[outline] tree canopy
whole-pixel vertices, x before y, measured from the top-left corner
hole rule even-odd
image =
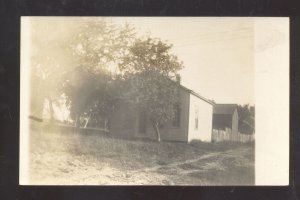
[[[146,111],[157,133],[158,139],[160,141],[159,126],[174,117],[179,96],[178,85],[175,81],[178,71],[183,68],[183,63],[170,51],[172,46],[158,38],[140,37],[135,34],[135,28],[128,24],[115,24],[102,18],[76,18],[70,21],[54,20],[47,24],[40,21],[33,21],[33,30],[32,77],[39,81],[39,92],[47,87],[48,92],[42,97],[48,99],[50,108],[56,98],[60,98],[62,94],[66,96],[67,104],[70,109],[72,119],[76,121],[81,117],[95,113],[99,114],[107,119],[114,109],[116,101],[121,98],[130,101],[140,109]]]
[[[53,112],[52,103],[61,98],[62,93],[66,95],[73,119],[77,115],[81,115],[90,110],[97,112],[105,113],[111,102],[111,82],[117,72],[117,66],[121,56],[125,55],[134,36],[134,28],[127,24],[117,26],[113,23],[101,18],[76,18],[60,20],[55,18],[50,20],[45,23],[40,19],[32,19],[31,24],[32,43],[31,54],[31,64],[32,94],[31,96],[32,108],[39,108],[37,113],[41,113],[44,105],[44,99],[48,100],[51,114],[51,118],[53,118]],[[74,77],[82,81],[72,80],[80,67],[84,71],[78,74]]]
[[[44,101],[48,99],[50,110],[50,115],[52,120],[54,118],[52,109],[52,104],[57,102],[62,92],[61,87],[64,80],[64,75],[74,64],[72,57],[72,53],[68,47],[68,43],[71,33],[75,31],[75,27],[72,21],[64,21],[57,19],[50,20],[46,23],[40,18],[32,18],[30,21],[30,31],[31,37],[30,56],[31,84],[31,114],[36,115],[39,117],[43,117],[42,115],[44,107]]]
[[[70,47],[73,53],[73,59],[81,66],[74,71],[69,72],[66,77],[65,92],[69,100],[71,111],[73,118],[79,117],[84,114],[91,113],[96,113],[101,115],[106,119],[113,110],[115,101],[118,97],[119,92],[117,91],[118,87],[116,87],[118,70],[118,65],[122,57],[127,53],[135,35],[134,28],[127,24],[118,26],[103,19],[91,18],[85,18],[80,28],[74,33],[70,41]],[[78,83],[78,80],[72,81],[69,79],[74,79],[74,74],[77,79],[83,80],[82,85],[75,85],[69,83]],[[81,96],[78,98],[75,96],[77,95]],[[77,69],[80,69],[78,73]],[[90,74],[87,76],[84,74]]]
[[[128,89],[126,91],[125,97],[136,105],[140,110],[144,110],[147,114],[157,134],[158,141],[160,141],[160,137],[159,126],[174,118],[176,110],[174,106],[178,105],[179,95],[179,89],[178,84],[174,80],[178,75],[178,71],[183,68],[183,65],[176,56],[170,53],[171,46],[161,41],[162,40],[149,37],[145,39],[137,39],[131,48],[130,48],[128,56],[124,57],[123,62],[121,62],[120,69],[127,84]]]
[[[255,111],[255,107],[253,106],[249,106],[249,104],[244,104],[246,105],[238,105],[238,112],[239,120],[238,124],[239,130],[240,132],[248,134],[252,134],[255,130]]]

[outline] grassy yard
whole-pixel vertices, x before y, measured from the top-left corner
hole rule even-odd
[[[69,132],[62,132],[58,131],[50,132],[34,131],[32,130],[30,134],[30,169],[29,174],[30,180],[30,184],[57,184],[80,185],[84,184],[91,185],[123,185],[125,184],[136,185],[144,184],[149,185],[254,185],[254,144],[219,143],[217,144],[196,142],[188,144],[184,143],[164,142],[159,143],[151,141],[137,141],[117,139],[107,137],[95,134],[84,134]]]

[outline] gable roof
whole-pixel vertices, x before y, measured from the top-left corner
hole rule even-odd
[[[213,101],[206,98],[205,98],[199,94],[195,92],[194,91],[187,88],[180,84],[180,87],[185,90],[191,94],[192,94],[197,97],[208,103],[212,105],[216,105],[215,104]]]
[[[213,108],[213,114],[225,114],[232,115],[237,108],[237,104],[215,104]]]

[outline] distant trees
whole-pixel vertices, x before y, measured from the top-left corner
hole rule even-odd
[[[179,91],[178,83],[175,83],[174,79],[178,76],[178,71],[183,68],[183,65],[176,56],[170,53],[171,46],[161,41],[162,40],[149,37],[145,39],[137,39],[133,45],[129,50],[130,52],[122,61],[119,66],[125,80],[129,86],[125,98],[133,103],[141,110],[145,111],[150,119],[157,135],[157,140],[160,141],[161,139],[159,127],[167,121],[174,118],[176,110],[174,106],[178,105]]]
[[[249,104],[244,104],[246,105],[238,105],[238,112],[239,120],[238,124],[239,130],[240,132],[245,133],[252,134],[255,130],[255,107],[253,106],[249,106]]]

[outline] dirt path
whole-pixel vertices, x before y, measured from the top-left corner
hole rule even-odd
[[[203,155],[199,157],[194,159],[190,159],[185,161],[167,164],[154,166],[155,167],[150,167],[137,170],[130,171],[130,175],[140,175],[144,176],[147,174],[149,176],[153,177],[149,180],[150,182],[149,183],[153,182],[153,179],[157,179],[154,182],[164,185],[173,185],[177,184],[171,179],[172,175],[178,176],[179,175],[187,174],[193,172],[199,172],[199,169],[195,170],[190,169],[190,170],[180,168],[180,166],[194,163],[210,158],[214,157],[220,154],[221,153],[208,153],[210,154]],[[167,174],[165,173],[166,171],[171,172],[171,174]]]
[[[242,149],[229,150],[222,152],[216,152],[208,153],[197,158],[174,163],[159,165],[155,166],[132,171],[130,172],[130,176],[134,176],[132,175],[136,174],[140,175],[145,174],[149,174],[153,177],[158,177],[160,174],[160,178],[159,182],[162,184],[173,185],[181,183],[182,179],[188,180],[190,176],[194,174],[198,175],[208,173],[215,171],[226,171],[225,166],[222,165],[222,161],[227,159],[231,160],[234,158],[243,159],[243,155],[250,149],[240,148]],[[203,180],[198,180],[196,184],[201,184]],[[182,183],[185,184],[187,183]]]
[[[188,164],[198,162],[202,160],[216,156],[222,154],[220,152],[216,153],[211,153],[198,157],[200,158],[190,159],[182,162],[178,162],[164,165],[158,165],[153,167],[136,170],[133,170],[132,173],[150,172],[156,171],[163,166],[163,167],[168,168],[176,168],[181,165],[186,164]]]

